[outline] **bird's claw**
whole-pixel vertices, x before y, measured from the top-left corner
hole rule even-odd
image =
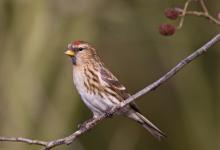
[[[112,113],[108,113],[108,111],[105,115],[109,118],[112,118],[113,116],[113,114]]]
[[[113,117],[113,114],[111,113],[111,109],[110,109],[106,111],[105,114],[106,117],[111,118]]]

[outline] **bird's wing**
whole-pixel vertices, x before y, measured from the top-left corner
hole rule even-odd
[[[123,99],[119,99],[122,101],[128,98],[130,95],[131,94],[127,93],[126,89],[119,81],[110,71],[103,67],[102,67],[100,71],[101,75],[101,79],[104,81],[103,85],[112,89]],[[137,106],[134,102],[133,102],[129,104],[135,111],[140,112]]]
[[[126,89],[118,80],[110,71],[105,68],[102,67],[100,71],[101,75],[101,78],[104,82],[105,86],[112,87],[113,87],[118,90],[123,91],[127,90]]]

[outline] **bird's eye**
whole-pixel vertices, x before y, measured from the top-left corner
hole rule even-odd
[[[80,47],[79,46],[78,51],[82,51],[83,49],[84,48]]]

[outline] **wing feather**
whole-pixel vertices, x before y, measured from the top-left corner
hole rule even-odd
[[[120,90],[126,90],[126,88],[121,84],[120,83],[116,77],[108,70],[107,69],[102,67],[100,71],[102,80],[104,80],[106,82],[107,86],[112,86],[117,89]]]
[[[106,86],[112,88],[117,94],[121,96],[122,99],[120,100],[122,101],[128,98],[130,95],[131,94],[127,93],[126,89],[119,81],[110,71],[103,67],[102,67],[100,71],[101,75],[101,78],[104,82],[104,86]],[[140,112],[137,106],[134,102],[133,102],[129,104],[131,108],[133,108],[135,111]]]

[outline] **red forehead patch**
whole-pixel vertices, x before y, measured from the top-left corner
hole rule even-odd
[[[74,41],[71,43],[75,45],[79,45],[85,42],[78,40],[76,41]]]

